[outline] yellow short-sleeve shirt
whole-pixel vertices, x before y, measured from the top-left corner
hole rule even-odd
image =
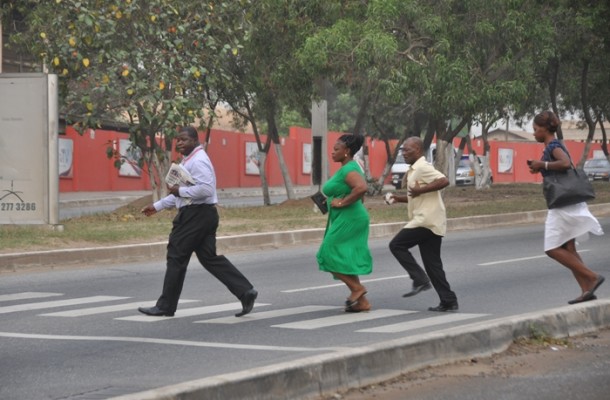
[[[430,229],[435,235],[444,236],[446,233],[446,209],[439,190],[422,194],[414,198],[408,196],[408,222],[404,228],[413,228],[422,227]],[[437,170],[422,157],[410,166],[403,179],[403,187],[409,188],[417,185],[424,186],[440,178],[446,177],[441,172]]]

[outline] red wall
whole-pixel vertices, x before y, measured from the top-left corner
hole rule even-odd
[[[106,147],[129,137],[126,133],[103,130],[88,131],[81,137],[71,126],[62,137],[73,140],[73,154],[72,177],[60,177],[60,192],[87,191],[112,191],[151,190],[146,169],[140,177],[121,176],[113,164],[114,160],[106,158]],[[260,187],[260,176],[245,174],[246,157],[245,150],[245,142],[255,142],[255,135],[219,130],[212,130],[207,151],[215,168],[218,188],[251,187]],[[491,141],[490,160],[494,182],[541,182],[540,174],[531,175],[526,164],[526,159],[540,159],[544,145],[531,142],[511,142]],[[291,127],[288,136],[281,139],[282,153],[294,185],[311,185],[311,174],[303,173],[303,143],[312,143],[311,129]],[[385,148],[383,142],[368,139],[369,161],[372,176],[377,177],[381,175],[386,162]],[[270,186],[284,186],[275,149],[272,145],[266,161],[267,178]],[[513,149],[513,169],[507,173],[498,173],[498,151],[500,149]],[[585,147],[585,143],[575,142],[565,142],[574,160],[578,162]],[[342,133],[329,131],[326,151],[330,155],[335,142]],[[482,141],[476,139],[471,142],[478,155],[482,155]],[[336,172],[340,165],[332,161],[329,155],[329,167],[331,175]],[[594,149],[600,149],[600,144],[592,144],[589,159]],[[457,147],[458,143],[457,139],[453,144]],[[396,146],[396,141],[392,141],[392,146]],[[203,133],[200,138],[204,140]]]
[[[67,127],[65,135],[59,137],[73,140],[73,152],[72,177],[60,177],[59,192],[86,191],[114,191],[147,190],[151,188],[145,170],[141,177],[132,177],[120,176],[118,170],[113,166],[114,160],[107,158],[106,153],[108,146],[118,142],[119,140],[128,138],[128,134],[112,131],[103,130],[87,131],[82,137],[71,127]]]
[[[526,182],[542,182],[542,178],[540,174],[530,174],[526,161],[529,159],[540,160],[544,149],[544,144],[533,142],[516,142],[490,141],[490,165],[495,183]],[[513,149],[513,165],[511,171],[503,173],[498,173],[498,157],[499,149]],[[564,141],[574,163],[577,164],[581,158],[585,148],[585,143],[572,141]],[[477,155],[483,155],[482,146],[482,140],[476,138],[472,143]],[[601,144],[593,143],[586,158],[592,158],[594,150],[601,150]]]

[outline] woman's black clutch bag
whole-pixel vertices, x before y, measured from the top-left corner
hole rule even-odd
[[[311,198],[316,205],[318,207],[322,214],[326,214],[328,211],[327,200],[326,196],[319,191],[318,192],[311,196]]]

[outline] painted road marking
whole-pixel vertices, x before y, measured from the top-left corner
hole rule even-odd
[[[324,289],[338,287],[343,287],[346,285],[342,283],[326,285],[321,286],[317,286],[295,289],[283,290],[282,293],[293,293],[313,290]],[[407,275],[400,275],[398,276],[388,277],[371,279],[365,280],[361,280],[361,283],[365,283],[381,281],[399,279],[407,278]]]
[[[522,261],[526,261],[536,259],[544,258],[548,258],[548,256],[546,255],[539,255],[537,256],[526,257],[520,258],[510,259],[484,263],[476,264],[479,266],[486,266],[502,264],[511,263]],[[579,249],[578,252],[580,253],[592,251],[589,249]]]
[[[75,305],[85,304],[108,301],[128,299],[130,297],[102,296],[94,296],[90,297],[78,298],[73,299],[52,301],[35,303],[30,303],[10,306],[0,307],[0,314],[10,313],[14,312],[36,310],[40,309],[51,308]]]
[[[378,333],[395,333],[438,325],[453,322],[482,317],[489,315],[487,314],[476,314],[454,313],[439,316],[421,319],[399,323],[376,327],[358,330],[355,332]]]
[[[344,313],[339,315],[288,323],[284,324],[272,325],[272,327],[282,328],[297,329],[310,330],[333,326],[353,323],[401,315],[405,315],[417,312],[417,311],[394,310],[386,309],[381,309],[368,312],[355,313]]]
[[[41,316],[64,317],[77,317],[93,315],[118,311],[133,310],[137,310],[138,307],[144,307],[152,305],[150,304],[155,304],[156,300],[149,301],[134,302],[110,306],[94,307],[75,310],[65,311],[50,313],[40,314]],[[179,300],[179,304],[196,302],[200,300]]]
[[[143,322],[151,322],[166,321],[178,318],[182,318],[227,311],[234,310],[242,310],[242,305],[238,302],[234,303],[231,303],[219,305],[190,308],[179,310],[177,310],[174,317],[164,318],[145,315],[140,315],[117,318],[114,320],[119,320]],[[256,303],[256,307],[266,306],[270,304],[262,303]]]
[[[346,350],[346,348],[338,347],[323,347],[319,348],[305,347],[295,347],[275,346],[222,343],[207,342],[180,340],[141,337],[89,336],[54,335],[34,334],[28,334],[8,332],[0,332],[0,337],[13,338],[43,340],[99,341],[102,342],[126,342],[148,344],[156,344],[186,346],[197,347],[248,350],[276,351],[295,352],[306,352],[337,351]]]
[[[23,300],[30,299],[41,298],[57,296],[62,296],[63,294],[58,293],[36,292],[24,292],[20,293],[10,294],[4,295],[0,295],[0,302],[3,301]]]
[[[306,306],[282,309],[263,312],[259,312],[251,313],[240,318],[230,317],[223,317],[199,321],[195,321],[195,323],[206,323],[229,324],[234,324],[254,321],[279,317],[288,316],[326,310],[338,309],[341,307],[331,306],[318,306],[312,305],[310,306]]]

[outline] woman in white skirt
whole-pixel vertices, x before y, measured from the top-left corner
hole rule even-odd
[[[602,275],[595,273],[586,266],[576,250],[576,238],[591,233],[602,236],[603,231],[598,221],[590,212],[586,202],[576,204],[557,208],[549,209],[545,224],[545,231],[544,250],[547,255],[571,270],[581,289],[581,295],[567,303],[573,304],[596,299],[595,292],[605,279]],[[535,116],[533,124],[534,130],[534,136],[537,142],[545,144],[545,149],[541,160],[528,160],[531,174],[540,172],[544,177],[551,171],[565,171],[571,168],[571,159],[564,146],[556,139],[555,135],[560,123],[558,118],[552,111],[545,111]]]

